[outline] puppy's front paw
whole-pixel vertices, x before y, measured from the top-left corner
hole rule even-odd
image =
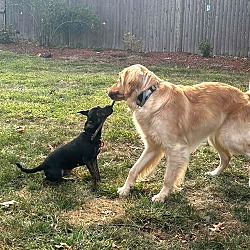
[[[118,188],[117,192],[119,195],[119,197],[124,197],[128,195],[130,190],[131,189],[124,186],[119,188]]]

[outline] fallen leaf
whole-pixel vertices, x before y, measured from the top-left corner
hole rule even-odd
[[[115,249],[119,249],[122,248],[114,243],[112,243],[112,248]]]
[[[9,207],[9,206],[14,204],[16,201],[12,200],[10,201],[0,203],[1,206]]]
[[[17,126],[16,129],[17,132],[22,133],[25,131],[25,126]]]
[[[225,227],[223,226],[224,224],[224,222],[221,222],[217,224],[213,224],[213,227],[208,229],[211,231],[214,232],[218,232],[222,231]]]
[[[58,249],[62,249],[73,250],[73,248],[67,244],[65,243],[60,243],[60,245],[55,245],[55,248]]]
[[[53,152],[54,148],[52,145],[48,144],[48,147],[51,152],[52,150]]]

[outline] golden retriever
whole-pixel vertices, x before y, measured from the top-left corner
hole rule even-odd
[[[235,154],[242,154],[250,157],[250,93],[244,93],[238,89],[226,84],[214,82],[208,82],[190,86],[175,85],[168,82],[163,81],[144,66],[137,64],[126,68],[119,73],[119,77],[116,83],[108,89],[108,96],[115,101],[125,100],[129,108],[134,111],[133,116],[136,127],[144,142],[145,146],[143,153],[131,169],[124,185],[118,189],[119,196],[124,196],[128,194],[132,185],[135,183],[136,179],[144,177],[150,173],[156,166],[165,154],[167,162],[167,168],[165,173],[163,186],[160,192],[152,198],[153,201],[164,202],[165,198],[169,195],[174,186],[178,185],[180,180],[184,179],[185,174],[189,160],[190,153],[202,142],[207,138],[212,146],[218,151],[220,158],[220,164],[215,170],[207,173],[214,175],[218,175],[226,168],[231,158]]]

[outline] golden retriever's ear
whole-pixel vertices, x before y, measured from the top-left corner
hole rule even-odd
[[[143,70],[139,67],[135,67],[133,68],[132,68],[126,72],[125,77],[126,81],[129,85],[134,84],[140,81],[141,81],[143,74],[144,76]]]
[[[144,74],[141,68],[140,67],[137,71],[137,74],[143,76]]]

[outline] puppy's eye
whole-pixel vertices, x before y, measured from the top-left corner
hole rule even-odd
[[[85,129],[92,128],[94,127],[94,123],[92,121],[88,121],[85,125]]]

